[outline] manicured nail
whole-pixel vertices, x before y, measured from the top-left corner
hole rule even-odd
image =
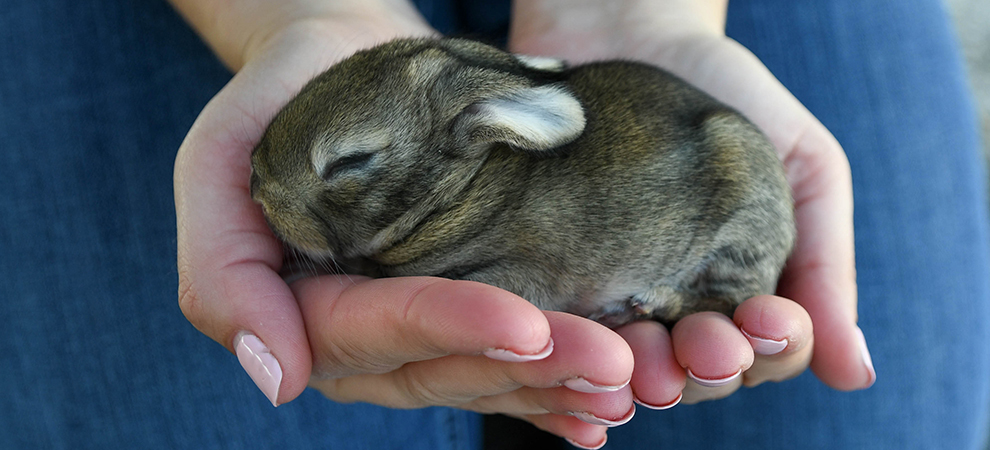
[[[274,406],[278,406],[277,401],[278,393],[283,374],[280,365],[268,348],[255,335],[245,332],[240,332],[235,339],[235,351],[241,365],[258,387],[271,402]]]
[[[858,326],[856,329],[860,347],[861,356],[864,364],[869,371],[870,377],[868,383],[864,388],[867,388],[871,386],[875,383],[877,377],[864,335],[861,329]]]
[[[680,403],[683,397],[683,393],[679,393],[676,399],[669,403],[662,405],[654,405],[648,404],[634,397],[634,401],[638,404],[653,410],[664,410],[669,409],[675,406]]]
[[[635,407],[634,405],[623,418],[616,420],[610,420],[601,418],[587,412],[573,412],[573,416],[587,423],[594,425],[601,425],[609,427],[614,427],[622,425],[630,421],[635,414]]]
[[[711,379],[712,378],[703,378],[696,376],[689,368],[687,371],[687,376],[693,380],[698,384],[705,387],[720,387],[731,383],[742,374],[742,369],[727,377]]]
[[[617,386],[601,385],[594,384],[581,377],[575,377],[562,382],[564,386],[572,390],[579,392],[593,394],[615,392],[625,387],[629,383],[628,379],[625,383]]]
[[[522,355],[506,349],[492,349],[482,352],[485,356],[496,360],[508,362],[524,362],[540,360],[544,359],[552,353],[554,345],[552,338],[551,338],[545,348],[538,353],[529,355]]]
[[[586,446],[579,443],[569,438],[564,439],[571,445],[580,449],[595,450],[599,449],[603,447],[607,441],[607,434],[598,445],[592,446]]]
[[[786,338],[781,340],[775,340],[757,337],[751,335],[743,329],[740,328],[745,337],[749,340],[753,349],[756,354],[768,356],[770,355],[774,355],[783,351],[788,346],[788,342]]]

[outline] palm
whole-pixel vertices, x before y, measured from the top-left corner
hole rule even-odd
[[[258,355],[267,375],[248,368],[248,372],[273,403],[292,401],[309,384],[332,399],[410,408],[441,404],[523,417],[541,427],[582,442],[601,442],[605,433],[603,422],[628,420],[633,412],[631,390],[625,386],[632,372],[632,356],[624,340],[599,324],[561,313],[544,313],[524,300],[505,291],[475,283],[413,277],[376,280],[309,278],[287,285],[277,273],[282,263],[282,247],[267,227],[259,207],[252,202],[249,192],[250,154],[271,118],[307,81],[337,60],[400,31],[389,24],[336,24],[287,30],[263,46],[201,113],[178,153],[175,169],[181,307],[198,329],[240,355],[243,332],[255,335],[258,342],[242,362]],[[585,389],[604,385],[605,392],[593,395],[559,386],[576,382]],[[349,25],[363,40],[331,37]],[[547,344],[551,334],[561,342]],[[410,32],[429,35],[428,28]]]
[[[856,290],[853,252],[851,179],[844,152],[829,132],[787,91],[753,55],[737,43],[708,28],[678,22],[669,26],[638,20],[622,25],[623,16],[600,19],[592,29],[556,26],[561,23],[526,19],[533,14],[517,14],[510,39],[510,49],[523,53],[564,58],[573,63],[604,59],[626,58],[650,62],[671,71],[743,113],[766,133],[778,150],[794,193],[799,240],[779,287],[779,294],[799,303],[789,306],[784,298],[748,300],[736,314],[735,323],[751,332],[763,322],[769,336],[787,336],[791,342],[786,356],[762,358],[757,354],[754,366],[744,374],[747,384],[792,377],[809,365],[824,382],[839,389],[854,389],[868,385],[873,375],[863,365],[855,323]],[[707,350],[724,352],[726,360],[721,365],[710,361],[712,375],[731,373],[731,365],[746,359],[726,346]],[[683,367],[689,366],[693,349],[680,351],[675,327],[672,350]],[[731,394],[732,386],[713,392],[689,393],[691,382],[685,396],[700,400]],[[708,321],[702,318],[683,325],[713,331]],[[808,314],[814,325],[813,346],[811,324],[800,330]],[[702,331],[680,330],[681,335],[703,336]]]

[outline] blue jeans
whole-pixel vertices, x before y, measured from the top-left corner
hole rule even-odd
[[[0,7],[0,334],[0,448],[201,448],[480,449],[481,416],[445,408],[401,412],[367,405],[338,405],[309,390],[295,401],[273,410],[230,354],[188,325],[176,304],[175,225],[171,181],[174,152],[199,111],[230,77],[192,32],[164,2],[8,0]],[[664,411],[641,410],[631,423],[610,431],[610,448],[693,448],[978,449],[986,437],[990,404],[990,275],[986,187],[973,110],[953,37],[940,3],[924,0],[913,2],[736,0],[730,6],[728,32],[755,52],[840,140],[850,157],[854,178],[861,325],[869,341],[879,378],[874,388],[844,394],[825,387],[809,373],[788,382],[745,389],[725,400]],[[504,32],[507,2],[455,6],[439,0],[418,2],[426,15],[445,31]]]

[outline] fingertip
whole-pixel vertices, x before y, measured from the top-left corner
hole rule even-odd
[[[544,349],[535,354],[519,354],[511,350],[496,348],[489,349],[482,352],[484,356],[496,360],[506,362],[526,362],[542,360],[549,356],[552,352],[554,347],[554,343],[551,337]]]
[[[235,337],[233,345],[236,355],[241,366],[262,392],[276,408],[279,404],[279,395],[283,372],[280,364],[271,351],[256,335],[246,331],[242,331]]]
[[[632,388],[636,402],[648,408],[657,410],[668,409],[679,403],[686,384],[686,373],[676,359],[669,331],[659,323],[651,321],[638,321],[619,328],[615,331],[625,339],[632,351],[635,365],[630,384]]]
[[[605,433],[597,444],[583,444],[573,439],[569,438],[564,438],[568,443],[573,446],[581,449],[592,450],[597,450],[603,448],[607,442],[607,433]]]
[[[824,383],[838,390],[845,391],[853,391],[866,389],[870,387],[876,382],[877,378],[871,355],[862,330],[855,324],[841,331],[830,333],[830,345],[826,346],[818,345],[811,362],[811,368]]]
[[[866,389],[872,386],[876,381],[877,377],[875,369],[872,361],[872,357],[868,348],[865,336],[861,328],[857,326],[856,329],[860,353],[860,357],[867,372],[867,380],[861,389]]]
[[[562,364],[581,368],[580,372],[572,373],[572,379],[578,377],[588,384],[572,381],[571,386],[577,383],[618,390],[629,383],[634,372],[635,362],[634,355],[627,342],[616,332],[594,321],[568,313],[548,311],[543,311],[550,324],[556,345],[553,355],[542,364],[549,366]]]
[[[226,287],[223,291],[226,295],[211,303],[213,322],[211,329],[218,341],[236,355],[238,361],[247,374],[270,402],[275,406],[290,402],[301,394],[306,388],[312,368],[311,355],[300,311],[291,291],[274,271],[262,264],[246,263],[228,268],[219,278]]]
[[[789,345],[789,340],[785,338],[776,339],[759,337],[750,333],[740,325],[740,330],[752,346],[755,354],[765,356],[769,356],[776,355],[784,351]]]
[[[683,399],[683,392],[678,393],[674,400],[664,404],[650,404],[637,398],[633,400],[636,403],[649,409],[656,410],[660,411],[665,410],[672,408],[680,403]]]
[[[741,304],[734,313],[733,320],[749,342],[756,354],[766,356],[779,354],[784,352],[791,353],[801,350],[813,340],[813,326],[810,316],[802,306],[786,298],[766,295],[752,298]]]
[[[529,415],[524,418],[539,429],[564,438],[570,444],[578,448],[587,449],[598,449],[603,447],[607,440],[607,426],[590,424],[572,416],[552,414],[543,414],[541,415]]]
[[[546,358],[554,350],[550,326],[542,311],[527,301],[512,293],[489,285],[468,281],[439,280],[424,289],[416,296],[432,299],[410,307],[405,317],[418,328],[426,330],[430,329],[463,339],[467,351],[485,354],[496,359],[524,362]]]
[[[713,383],[723,380],[731,381],[738,378],[738,374],[751,367],[754,361],[753,349],[736,325],[725,315],[712,312],[704,312],[687,316],[676,324],[671,333],[675,357],[681,366],[696,380]]]

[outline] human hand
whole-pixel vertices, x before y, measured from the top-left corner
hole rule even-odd
[[[795,199],[798,241],[778,288],[778,296],[759,296],[739,306],[731,322],[716,314],[697,314],[684,319],[669,334],[661,327],[646,323],[633,324],[619,330],[633,348],[637,367],[632,384],[637,400],[654,405],[671,404],[682,390],[685,403],[724,397],[744,384],[749,386],[796,376],[809,366],[824,383],[841,390],[863,389],[876,380],[861,332],[856,325],[856,289],[853,241],[851,176],[845,155],[834,137],[794,98],[750,52],[723,34],[727,0],[712,0],[699,2],[627,0],[603,3],[591,0],[535,0],[515,3],[509,42],[510,50],[526,54],[563,58],[574,64],[595,60],[624,58],[649,62],[671,71],[743,113],[768,135],[782,159]],[[685,377],[688,368],[694,377]]]
[[[202,111],[179,150],[175,167],[175,181],[181,309],[197,328],[233,352],[274,405],[292,401],[308,384],[336,401],[359,401],[404,408],[442,405],[515,415],[568,438],[583,442],[603,439],[605,426],[627,420],[632,414],[632,393],[627,384],[632,372],[632,354],[624,341],[600,325],[565,314],[544,313],[517,296],[481,284],[424,278],[376,280],[328,276],[304,279],[287,286],[280,276],[284,249],[268,229],[260,208],[249,195],[250,154],[271,118],[312,77],[357,50],[394,37],[432,34],[411,6],[402,1],[355,2],[353,10],[343,7],[349,2],[319,2],[331,10],[307,9],[306,2],[257,2],[237,2],[254,32],[201,15],[210,2],[174,2],[193,24],[208,27],[199,31],[237,75]],[[211,27],[241,30],[241,43]],[[549,346],[551,333],[559,340],[551,354]]]

